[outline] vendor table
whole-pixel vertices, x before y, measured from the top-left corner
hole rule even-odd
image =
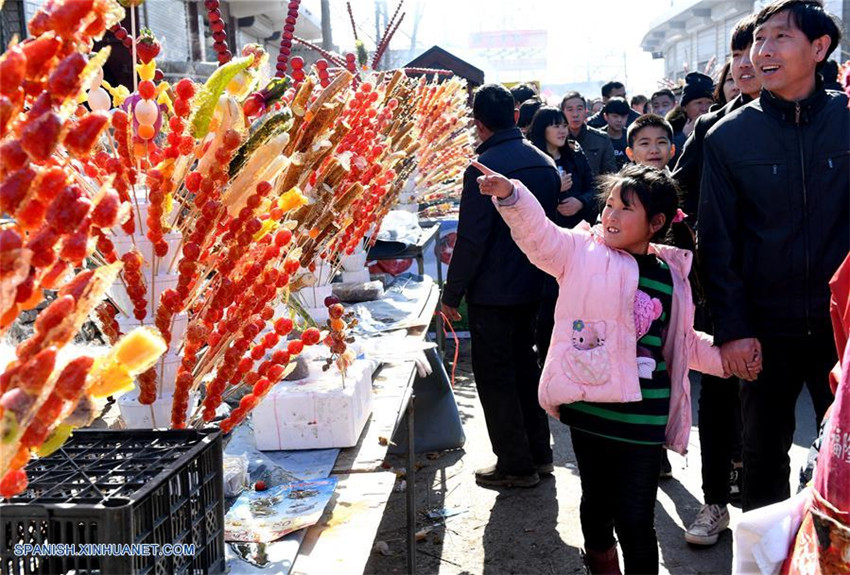
[[[424,256],[428,247],[432,244],[436,259],[437,286],[442,287],[443,281],[439,252],[440,228],[440,222],[435,220],[422,221],[422,231],[419,238],[415,244],[407,245],[400,242],[377,240],[368,253],[367,261],[377,261],[395,259],[416,259],[418,274],[424,276]],[[442,354],[445,348],[444,331],[442,317],[438,313],[436,328],[436,341],[439,349]]]
[[[417,368],[414,361],[383,364],[373,377],[373,404],[372,413],[355,447],[338,450],[312,450],[304,454],[321,454],[337,451],[331,474],[339,479],[336,490],[318,523],[310,528],[289,535],[281,541],[267,544],[269,560],[264,566],[255,566],[237,558],[236,546],[228,545],[228,565],[232,575],[269,572],[314,575],[329,573],[357,573],[362,571],[370,555],[374,539],[396,479],[395,473],[389,472],[382,466],[391,439],[397,427],[407,416],[409,429],[413,430],[414,382]],[[407,464],[408,572],[415,573],[415,466],[414,433],[407,433]],[[410,323],[413,327],[408,328],[406,339],[424,340],[430,320],[439,301],[439,288],[432,283],[418,315]],[[297,457],[300,452],[271,452],[271,454]]]

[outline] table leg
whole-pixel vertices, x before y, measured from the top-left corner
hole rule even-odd
[[[408,530],[407,561],[408,573],[415,575],[416,569],[416,520],[415,497],[415,463],[414,430],[414,407],[415,395],[411,395],[407,408],[408,426],[408,441],[407,450],[408,454],[407,467],[407,487],[406,491],[407,499],[407,510]]]
[[[436,338],[436,343],[441,359],[445,359],[445,331],[443,318],[440,314],[440,305],[438,302],[437,309],[438,312],[435,320]],[[442,266],[439,249],[440,245],[440,225],[438,222],[434,250],[437,274],[437,284],[442,294],[443,281],[442,270]]]

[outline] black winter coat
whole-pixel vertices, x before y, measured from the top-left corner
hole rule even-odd
[[[463,297],[471,304],[504,306],[532,303],[540,300],[544,273],[532,265],[513,240],[508,227],[497,212],[491,198],[480,193],[476,179],[482,172],[469,166],[465,171],[457,231],[457,237],[443,290],[442,303],[452,307],[458,307]],[[560,179],[552,159],[525,139],[519,129],[513,128],[495,133],[477,148],[479,162],[509,178],[518,179],[537,197],[550,219],[554,218],[557,194],[560,188]]]
[[[572,186],[567,192],[558,192],[557,201],[561,202],[571,197],[575,197],[583,203],[583,208],[576,214],[572,216],[564,216],[556,212],[554,221],[561,227],[572,228],[582,221],[587,221],[593,226],[598,212],[593,174],[587,158],[580,146],[576,144],[576,149],[571,152],[563,153],[559,159],[555,160],[556,165],[560,166],[568,173],[572,174]]]
[[[707,293],[716,330],[716,344],[745,337],[796,336],[830,331],[828,281],[850,250],[850,116],[846,95],[824,90],[820,85],[812,96],[799,103],[782,101],[763,90],[760,98],[728,115],[707,132],[700,199],[698,247],[707,276]]]
[[[689,217],[687,221],[693,228],[697,225],[699,198],[699,187],[701,178],[704,152],[704,141],[707,131],[732,111],[736,110],[752,100],[744,94],[739,94],[725,105],[699,117],[690,136],[686,140],[682,150],[677,150],[679,156],[674,168],[672,175],[681,189],[682,195],[680,204],[682,209]]]

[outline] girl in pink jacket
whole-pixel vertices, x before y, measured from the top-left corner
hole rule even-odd
[[[680,221],[677,188],[668,174],[647,166],[629,166],[603,181],[601,196],[604,201],[601,226],[592,229],[585,223],[571,230],[558,227],[548,219],[532,194],[518,181],[510,180],[475,162],[484,175],[478,178],[481,193],[492,196],[514,239],[533,264],[558,279],[559,287],[554,329],[539,388],[539,402],[545,410],[569,425],[582,483],[581,520],[586,550],[585,559],[592,573],[619,573],[615,532],[621,542],[626,573],[658,573],[658,556],[653,514],[663,447],[685,454],[691,423],[689,368],[724,377],[721,357],[710,336],[693,329],[694,306],[688,276],[692,262],[691,252],[653,242],[664,239],[674,221]]]

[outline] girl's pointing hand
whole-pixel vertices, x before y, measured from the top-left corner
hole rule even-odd
[[[481,194],[493,196],[500,199],[510,196],[513,190],[513,184],[504,176],[490,169],[476,161],[472,161],[471,165],[483,173],[477,179]]]

